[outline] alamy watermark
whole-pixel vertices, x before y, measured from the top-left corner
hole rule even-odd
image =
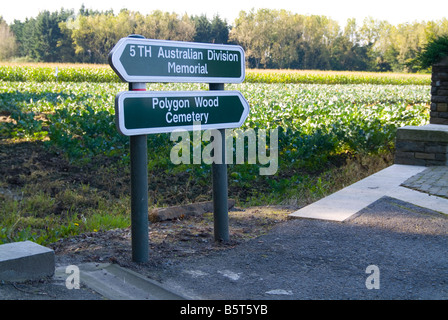
[[[67,289],[71,290],[72,289],[80,289],[80,271],[78,266],[74,265],[69,265],[68,267],[67,265],[65,272],[68,276],[66,279],[65,284]]]
[[[194,122],[193,129],[192,140],[189,131],[180,129],[174,130],[171,134],[170,140],[176,143],[171,150],[170,154],[170,158],[173,164],[199,164],[203,163],[208,164],[245,164],[246,154],[245,150],[247,150],[247,164],[255,164],[257,163],[268,166],[259,168],[259,175],[274,175],[278,169],[278,129],[269,129],[269,148],[267,144],[267,131],[263,129],[256,130],[249,128],[244,131],[240,129],[222,129],[224,130],[211,129],[205,130],[202,134],[200,122]],[[211,142],[202,148],[204,142]],[[247,148],[245,144],[247,140]]]
[[[365,284],[367,289],[371,290],[372,289],[380,289],[380,271],[378,266],[374,265],[369,265],[366,269],[365,273],[370,275],[366,278]]]

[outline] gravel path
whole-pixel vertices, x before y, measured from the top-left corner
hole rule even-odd
[[[448,218],[444,215],[385,196],[343,223],[301,219],[285,222],[268,234],[230,250],[200,258],[179,261],[163,268],[146,269],[146,274],[192,298],[209,299],[369,299],[448,299]],[[375,287],[368,290],[367,285]]]

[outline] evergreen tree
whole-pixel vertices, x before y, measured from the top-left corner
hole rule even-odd
[[[210,42],[218,44],[227,44],[227,43],[229,39],[229,27],[226,21],[221,19],[217,14],[212,20],[210,24]]]

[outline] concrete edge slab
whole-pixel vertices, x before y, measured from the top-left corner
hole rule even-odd
[[[53,250],[30,241],[21,241],[19,242],[8,243],[0,245],[0,280],[11,282],[18,282],[30,280],[36,280],[53,276],[55,269],[55,255]]]
[[[448,214],[448,199],[443,198],[432,195],[422,192],[399,186],[394,191],[392,197],[406,202],[438,212],[445,214]]]
[[[386,195],[393,197],[396,189],[405,181],[412,176],[421,172],[427,168],[423,166],[404,165],[394,164],[370,176],[347,187],[318,201],[313,203],[288,215],[293,218],[302,218],[317,219],[335,221],[343,221],[382,197]]]

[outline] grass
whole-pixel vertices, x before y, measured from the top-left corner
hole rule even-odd
[[[127,228],[130,224],[130,218],[127,206],[128,198],[124,197],[118,201],[107,201],[100,195],[81,186],[64,190],[53,199],[41,189],[48,186],[31,184],[25,186],[20,192],[22,196],[13,198],[4,194],[0,194],[0,219],[2,223],[0,229],[0,243],[30,240],[43,245],[47,245],[65,237],[77,235],[86,232],[94,232],[119,228]],[[57,214],[58,207],[62,202],[67,209]]]

